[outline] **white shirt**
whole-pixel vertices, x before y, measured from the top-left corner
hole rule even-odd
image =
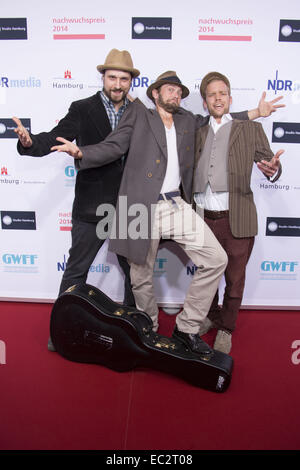
[[[197,205],[204,209],[211,210],[221,211],[229,209],[229,192],[213,192],[209,183],[207,183],[204,193],[195,193],[194,198]],[[215,135],[221,127],[225,124],[232,120],[231,114],[227,114],[222,116],[220,124],[219,124],[213,116],[210,117],[209,123]]]
[[[168,156],[166,173],[160,193],[164,193],[176,190],[179,188],[181,181],[179,163],[178,158],[177,145],[176,132],[174,122],[169,130],[165,125],[167,148],[167,154]]]

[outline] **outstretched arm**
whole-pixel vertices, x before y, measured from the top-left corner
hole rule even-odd
[[[30,148],[32,145],[32,140],[29,133],[25,127],[23,125],[20,119],[16,117],[12,117],[12,120],[17,124],[17,128],[14,129],[14,131],[18,136],[20,142],[22,146],[26,148]]]
[[[259,102],[258,107],[252,110],[248,111],[248,115],[250,120],[253,120],[262,117],[267,117],[269,116],[279,108],[285,107],[285,104],[277,104],[283,97],[284,96],[280,96],[270,101],[265,100],[266,96],[266,92],[263,92],[263,93]]]
[[[56,140],[63,143],[63,145],[59,145],[51,147],[51,151],[55,151],[68,153],[71,156],[75,159],[81,159],[82,157],[82,153],[78,146],[75,144],[61,137],[57,137]]]
[[[281,149],[276,153],[270,161],[264,160],[259,161],[261,162],[257,162],[257,166],[262,172],[266,177],[271,178],[281,169],[280,157],[284,152],[285,151]]]
[[[77,145],[61,137],[57,137],[57,140],[64,145],[56,145],[51,148],[52,151],[65,152],[76,159],[78,169],[85,169],[99,167],[110,163],[120,158],[127,153],[130,144],[132,132],[136,121],[137,109],[140,105],[139,103],[132,103],[125,111],[116,130],[110,133],[106,138],[98,144],[78,147]]]
[[[282,169],[280,161],[280,157],[284,152],[284,150],[280,150],[274,155],[271,149],[266,135],[261,124],[262,123],[254,123],[256,131],[255,136],[256,149],[255,150],[255,161],[257,166],[268,179],[273,183],[277,181],[281,175]]]

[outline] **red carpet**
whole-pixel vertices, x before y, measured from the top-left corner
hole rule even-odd
[[[218,394],[194,387],[174,377],[150,370],[136,370],[125,373],[118,373],[97,365],[72,363],[53,353],[47,351],[47,344],[51,304],[37,304],[0,302],[0,450],[7,450],[171,450],[295,450],[300,448],[300,410],[299,401],[300,379],[300,365],[292,363],[292,343],[300,338],[300,312],[241,311],[233,341],[232,356],[235,362],[231,385],[225,393]],[[162,312],[160,316],[161,327],[160,334],[171,335],[175,318]],[[210,332],[205,339],[212,344],[215,333]]]

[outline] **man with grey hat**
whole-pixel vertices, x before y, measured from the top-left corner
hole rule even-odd
[[[148,313],[152,320],[154,330],[158,330],[158,310],[153,287],[153,269],[159,244],[161,238],[171,239],[178,243],[197,267],[186,296],[182,312],[177,315],[174,336],[179,339],[191,350],[207,356],[213,351],[198,335],[199,326],[206,316],[214,294],[227,263],[227,255],[208,227],[191,207],[193,170],[194,164],[194,143],[195,129],[205,120],[200,116],[196,117],[190,112],[180,107],[181,100],[190,94],[188,88],[183,85],[174,70],[160,75],[147,91],[147,95],[155,104],[155,109],[147,109],[139,100],[135,100],[125,112],[117,130],[97,145],[79,147],[62,138],[57,138],[65,145],[53,147],[53,150],[65,151],[76,158],[80,171],[109,164],[119,159],[123,154],[128,153],[119,193],[115,220],[117,229],[114,237],[110,241],[110,250],[122,255],[129,260],[132,285],[137,308]],[[130,231],[135,219],[134,207],[146,208],[147,217],[141,230],[146,233],[138,237]],[[128,206],[126,234],[122,225],[124,197]]]
[[[131,86],[132,79],[138,76],[140,72],[134,67],[130,53],[125,50],[112,49],[108,54],[103,65],[96,67],[102,75],[103,89],[92,96],[72,103],[66,116],[50,131],[37,134],[29,134],[17,117],[13,118],[17,125],[15,131],[18,135],[19,139],[17,146],[18,152],[22,155],[39,157],[49,154],[58,136],[62,136],[71,141],[76,140],[78,145],[92,145],[101,141],[116,128],[123,114],[129,103],[127,96]],[[72,212],[72,229],[71,233],[72,241],[67,264],[59,290],[59,295],[72,285],[85,282],[91,265],[95,257],[105,240],[100,240],[96,234],[96,227],[100,217],[96,215],[97,207],[103,203],[109,203],[115,205],[123,171],[123,162],[119,159],[101,167],[88,169],[79,172],[76,177],[75,196]],[[125,275],[124,303],[128,305],[134,305],[134,299],[131,288],[128,263],[124,257],[118,255],[118,261]],[[47,349],[54,350],[50,339]]]

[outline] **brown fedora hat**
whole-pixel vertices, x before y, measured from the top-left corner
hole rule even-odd
[[[152,90],[156,89],[165,84],[173,84],[179,86],[182,90],[182,99],[188,96],[189,92],[188,88],[183,85],[177,75],[175,71],[167,71],[159,76],[154,83],[149,86],[146,93],[149,98],[153,101],[152,92]]]
[[[112,49],[108,54],[103,65],[98,65],[97,70],[102,73],[106,70],[112,69],[113,70],[120,70],[125,71],[131,73],[133,78],[137,77],[141,72],[133,67],[133,62],[131,56],[129,52],[125,50],[121,51],[117,49]]]

